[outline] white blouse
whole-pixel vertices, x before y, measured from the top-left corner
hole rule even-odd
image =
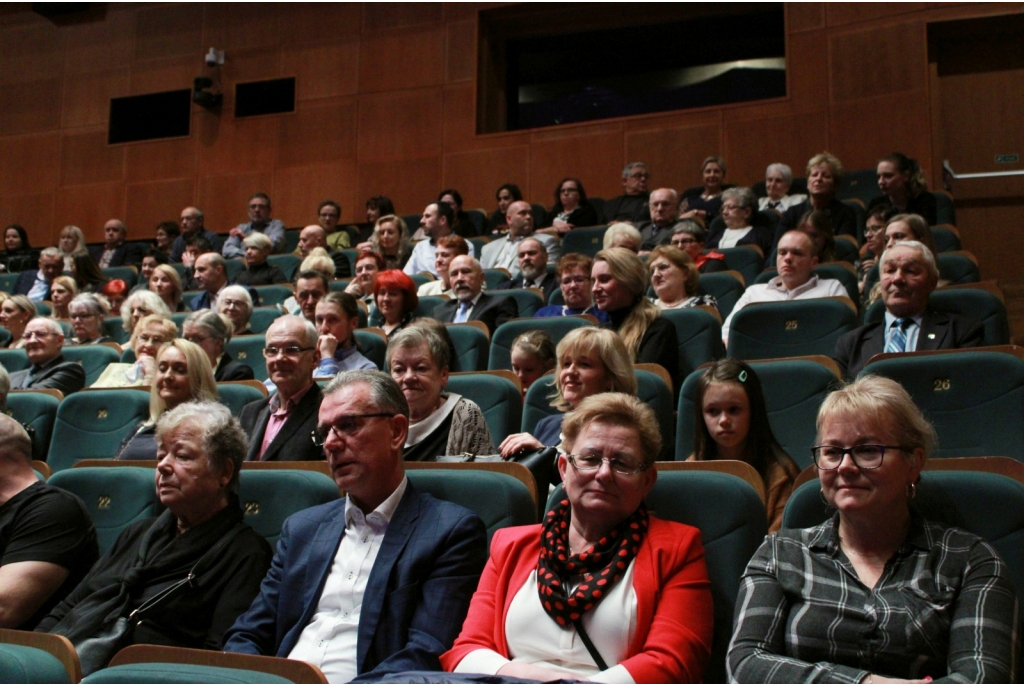
[[[736,247],[737,243],[751,231],[753,227],[749,226],[741,229],[726,229],[718,245],[719,249],[731,248]]]

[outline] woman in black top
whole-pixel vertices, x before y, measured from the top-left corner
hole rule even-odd
[[[929,192],[918,161],[896,151],[880,160],[877,167],[878,185],[883,195],[872,199],[868,206],[869,212],[873,207],[888,203],[894,207],[898,213],[912,213],[923,217],[929,226],[937,225],[937,203],[934,195]]]
[[[567,177],[560,182],[554,191],[555,200],[549,214],[552,220],[550,227],[540,231],[559,235],[564,234],[576,227],[595,226],[598,222],[597,212],[588,202],[584,188],[578,179]]]
[[[4,251],[0,257],[0,263],[8,273],[16,273],[24,271],[34,270],[38,269],[38,253],[31,248],[26,230],[18,224],[12,224],[6,227],[4,237]]]
[[[496,192],[497,208],[494,213],[490,216],[488,223],[488,230],[493,233],[500,233],[507,232],[507,222],[506,215],[508,207],[514,202],[523,200],[523,196],[519,187],[515,184],[510,183],[506,183],[498,187]]]
[[[237,274],[234,282],[239,285],[250,286],[270,285],[288,282],[287,278],[279,268],[267,262],[273,246],[271,241],[265,234],[253,232],[243,240],[245,251],[246,268]]]

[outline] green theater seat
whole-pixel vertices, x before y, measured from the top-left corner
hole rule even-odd
[[[763,302],[751,304],[736,312],[730,327],[727,347],[729,356],[747,360],[817,355],[831,356],[834,352],[836,341],[844,334],[858,327],[859,323],[855,307],[847,298],[828,297],[812,299],[777,302]]]
[[[519,432],[522,419],[522,398],[520,386],[502,375],[484,372],[450,373],[446,390],[463,396],[477,404],[482,411],[496,449],[508,435]]]
[[[239,495],[247,523],[273,546],[277,544],[285,520],[293,514],[304,509],[333,501],[339,498],[338,487],[331,477],[320,471],[289,468],[266,468],[252,467],[247,464],[240,473]]]
[[[458,324],[446,324],[445,327],[452,341],[455,351],[455,357],[450,364],[450,370],[463,372],[482,371],[487,369],[490,347],[490,339],[486,326],[480,322],[467,322]]]
[[[538,330],[546,332],[556,346],[566,334],[575,329],[595,325],[591,320],[576,316],[529,318],[521,314],[521,317],[509,321],[496,328],[490,343],[490,354],[487,367],[492,370],[501,369],[511,370],[511,347],[517,337],[529,331]]]
[[[69,468],[81,459],[111,459],[115,457],[119,446],[133,425],[149,416],[149,393],[139,390],[117,389],[110,390],[98,389],[77,392],[62,400],[58,408],[47,461],[54,473]]]

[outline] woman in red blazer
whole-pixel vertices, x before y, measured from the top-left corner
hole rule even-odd
[[[499,530],[493,538],[491,554],[462,630],[452,649],[440,658],[446,671],[516,677],[540,681],[571,678],[600,682],[701,682],[712,639],[712,601],[699,530],[650,516],[643,502],[658,477],[653,461],[660,452],[661,438],[652,410],[633,396],[606,392],[588,398],[564,419],[562,430],[568,453],[558,458],[567,497],[549,512],[544,524]]]

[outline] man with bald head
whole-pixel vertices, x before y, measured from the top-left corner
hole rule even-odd
[[[677,192],[670,188],[659,188],[650,194],[648,204],[651,219],[638,225],[642,238],[641,255],[648,253],[659,245],[668,245],[673,234],[673,230],[678,220],[679,208],[679,198]]]
[[[0,627],[31,631],[82,579],[98,557],[97,537],[88,512],[76,496],[40,481],[33,470],[31,442],[24,428],[11,417],[0,414]]]
[[[413,275],[424,272],[428,272],[438,277],[435,262],[436,258],[437,240],[454,234],[455,214],[450,204],[443,202],[436,202],[427,205],[421,218],[420,227],[427,238],[416,243],[410,257],[403,270],[407,275]],[[475,256],[475,249],[473,243],[468,243],[469,255]]]
[[[264,352],[270,381],[277,390],[270,397],[247,404],[241,411],[239,422],[250,439],[246,461],[316,461],[324,459],[321,448],[314,445],[310,437],[317,424],[317,417],[322,399],[322,392],[313,379],[320,357],[317,345],[319,335],[313,323],[300,316],[286,315],[274,320],[267,332]]]
[[[83,388],[86,380],[84,369],[79,363],[65,360],[62,354],[62,349],[65,337],[61,326],[52,319],[37,317],[28,322],[23,335],[24,348],[32,366],[28,369],[14,372],[10,374],[11,389],[42,389],[46,388],[58,390],[66,396]]]
[[[883,322],[869,324],[843,335],[837,342],[834,358],[839,365],[844,377],[852,380],[874,355],[884,353],[902,353],[918,351],[977,347],[982,344],[983,327],[980,322],[964,316],[935,311],[929,308],[929,296],[937,286],[939,275],[934,256],[926,246],[917,241],[902,241],[884,251],[879,261],[881,297],[886,309]]]
[[[432,313],[432,317],[446,323],[463,323],[469,321],[482,321],[488,328],[492,336],[498,326],[518,316],[518,307],[514,298],[507,296],[492,295],[482,292],[484,277],[480,263],[473,257],[467,255],[455,257],[449,265],[449,278],[455,298],[435,307]]]
[[[526,238],[533,238],[543,245],[547,253],[549,264],[556,265],[561,253],[560,239],[550,234],[534,234],[534,220],[530,203],[523,201],[517,201],[510,204],[506,212],[506,220],[509,230],[507,235],[497,240],[487,243],[482,249],[480,262],[483,269],[505,268],[514,277],[518,275],[520,270],[518,258],[519,243]]]
[[[202,236],[208,241],[211,250],[220,253],[223,246],[223,239],[215,233],[205,228],[203,212],[198,208],[189,206],[183,209],[180,215],[181,234],[176,237],[172,245],[170,259],[174,262],[183,262],[183,256],[186,251],[186,241],[193,236]]]
[[[298,245],[293,254],[304,259],[309,256],[310,252],[317,247],[322,248],[328,252],[335,264],[335,278],[346,278],[351,276],[351,269],[348,258],[341,250],[333,252],[329,246],[327,233],[322,226],[315,224],[305,226],[300,233]]]
[[[228,284],[227,265],[223,257],[215,252],[207,252],[196,258],[194,269],[194,278],[198,287],[204,291],[195,297],[190,304],[193,311],[204,309],[216,309],[216,303],[219,292]]]
[[[129,265],[138,266],[141,262],[144,250],[141,246],[126,242],[127,229],[124,223],[118,219],[109,219],[104,226],[104,246],[89,247],[90,256],[97,262],[101,269]]]

